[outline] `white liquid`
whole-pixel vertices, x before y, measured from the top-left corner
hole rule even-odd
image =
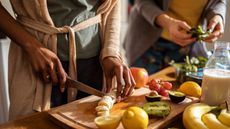
[[[226,101],[230,102],[230,72],[229,70],[215,69],[206,69],[203,74],[204,74],[202,82],[202,91],[201,102],[203,102],[210,105],[218,105],[223,103]]]

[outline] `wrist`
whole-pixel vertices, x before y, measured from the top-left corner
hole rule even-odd
[[[36,40],[38,39],[32,39],[34,38],[27,40],[22,44],[21,45],[22,49],[26,52],[29,53],[33,52],[37,49],[43,46]]]
[[[166,14],[163,14],[159,15],[156,19],[156,21],[155,21],[157,25],[163,28],[168,28],[169,24],[169,22],[170,22],[172,18]]]

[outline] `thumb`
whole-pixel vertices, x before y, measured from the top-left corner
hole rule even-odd
[[[191,29],[191,25],[190,27],[186,22],[180,22],[180,24],[179,24],[181,28],[187,31],[189,31]]]
[[[208,29],[211,33],[213,31],[218,22],[216,20],[212,19],[209,21],[208,28]]]

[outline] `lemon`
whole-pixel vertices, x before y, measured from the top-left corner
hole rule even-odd
[[[107,116],[102,116],[96,117],[94,121],[98,128],[101,129],[116,129],[118,126],[120,122],[121,117],[119,116],[114,115],[111,115]]]
[[[122,117],[122,123],[124,128],[127,129],[146,129],[148,125],[148,119],[149,121],[147,113],[141,108],[139,107],[131,106],[133,107],[129,107],[124,113]]]
[[[201,91],[202,93],[201,87],[195,82],[191,81],[187,81],[183,83],[182,83],[179,88],[178,91],[182,92],[188,95],[190,95],[196,97],[200,97],[201,95]]]

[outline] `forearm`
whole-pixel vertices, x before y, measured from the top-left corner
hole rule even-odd
[[[6,11],[4,7],[0,4],[0,17],[4,18],[4,19],[0,21],[0,30],[5,33],[8,37],[25,50],[27,51],[30,48],[37,46],[40,46],[39,42],[38,42],[34,36],[33,36],[22,27],[10,14]]]
[[[211,7],[206,15],[206,18],[209,20],[215,16],[216,15],[220,15],[222,17],[223,21],[223,26],[225,23],[226,15],[227,5],[227,1],[225,0],[217,0],[219,1],[215,1],[217,2]]]
[[[106,25],[105,35],[104,42],[102,50],[101,55],[102,60],[107,57],[115,57],[120,58],[120,3],[119,1],[111,11],[108,17]]]
[[[162,15],[157,16],[155,23],[162,28],[168,28],[169,24],[170,21],[174,19],[172,18],[166,14],[160,14]]]
[[[159,27],[155,24],[157,17],[164,13],[164,11],[158,7],[158,4],[157,6],[154,0],[136,0],[136,5],[140,14],[155,28],[157,28]]]

